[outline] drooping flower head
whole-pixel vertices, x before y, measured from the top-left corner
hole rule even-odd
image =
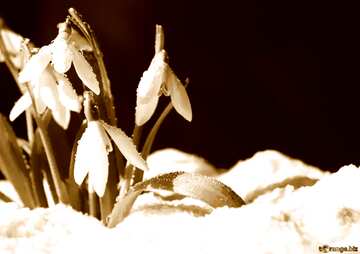
[[[157,25],[156,42],[156,51],[148,69],[144,72],[137,89],[137,94],[135,120],[137,125],[140,126],[146,123],[150,119],[154,112],[158,103],[159,96],[163,95],[171,97],[171,101],[176,111],[188,121],[192,121],[192,111],[190,101],[185,88],[173,71],[167,62],[167,54],[163,48],[163,41],[159,43],[158,39],[163,40],[163,31],[161,26]]]
[[[46,108],[50,109],[55,121],[63,128],[65,129],[69,126],[70,120],[70,110],[79,113],[81,110],[81,105],[78,97],[70,82],[65,75],[57,73],[53,70],[51,66],[48,66],[39,76],[37,79],[33,79],[30,83],[30,87],[34,96],[35,106],[38,113],[42,115]],[[32,100],[28,91],[26,91],[15,104],[13,108],[11,109],[9,119],[13,121],[22,113],[32,105]]]
[[[89,51],[92,49],[83,37],[82,37],[66,23],[59,24],[59,32],[57,36],[51,44],[40,48],[37,53],[30,57],[30,58],[20,73],[18,79],[20,83],[30,82],[29,83],[34,96],[35,105],[38,113],[42,114],[46,107],[50,109],[55,120],[62,128],[67,129],[70,121],[70,111],[80,112],[81,106],[78,96],[64,73],[68,71],[72,63],[74,63],[75,70],[82,81],[86,86],[96,94],[100,94],[99,84],[91,66],[83,55],[81,51]],[[32,100],[29,93],[25,92],[21,98],[16,102],[10,113],[10,120],[13,121],[23,112],[32,105]]]
[[[88,44],[84,43],[84,39],[74,30],[65,22],[58,25],[59,31],[57,36],[50,45],[44,46],[38,51],[38,53],[32,56],[19,75],[19,82],[24,83],[37,78],[45,69],[51,61],[56,72],[61,73],[66,73],[70,68],[73,62],[77,74],[85,86],[86,86],[96,94],[100,94],[99,84],[91,66],[87,61],[81,51],[90,50],[92,49]]]
[[[19,69],[22,67],[24,59],[23,60],[24,57],[21,51],[24,38],[18,34],[6,28],[2,28],[0,24],[0,36],[3,43],[4,48],[9,56],[14,66]],[[0,49],[0,62],[4,62],[5,60],[4,51],[3,53]]]
[[[105,191],[108,178],[108,171],[109,164],[108,159],[108,155],[112,150],[111,139],[113,141],[120,151],[128,161],[131,164],[142,170],[147,170],[147,164],[137,151],[132,139],[127,136],[122,130],[118,128],[105,123],[104,121],[100,120],[95,105],[93,104],[91,94],[87,92],[84,95],[84,110],[87,120],[87,127],[78,142],[74,167],[74,174],[75,182],[80,186],[88,174],[88,187],[90,191],[94,190],[98,196],[102,197]]]

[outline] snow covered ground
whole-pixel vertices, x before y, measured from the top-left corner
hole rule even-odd
[[[193,155],[189,155],[173,149],[167,149],[153,154],[148,160],[150,168],[151,176],[161,173],[167,168],[212,175],[229,186],[242,197],[248,204],[239,208],[221,208],[213,210],[201,202],[190,199],[171,201],[161,200],[151,194],[142,195],[136,202],[132,212],[121,224],[112,229],[106,228],[95,219],[77,212],[63,205],[57,205],[50,208],[30,210],[15,203],[0,203],[0,253],[224,253],[325,253],[356,253],[360,251],[360,169],[352,165],[343,167],[336,173],[330,174],[274,151],[259,152],[249,159],[238,163],[226,173],[216,175],[215,169],[204,160]],[[2,182],[0,188],[13,197],[6,182]]]

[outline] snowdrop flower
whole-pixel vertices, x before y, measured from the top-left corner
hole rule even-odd
[[[166,56],[165,50],[161,50],[155,54],[148,69],[144,72],[137,89],[137,95],[135,119],[137,125],[140,126],[146,123],[150,119],[154,112],[158,103],[159,97],[162,94],[171,97],[171,101],[176,111],[188,121],[192,121],[192,111],[190,102],[185,88],[165,60]]]
[[[4,44],[4,50],[6,50],[9,55],[11,60],[16,68],[20,69],[22,67],[23,61],[23,55],[21,50],[22,48],[22,44],[24,40],[23,37],[16,33],[8,29],[4,28],[5,29],[0,29],[0,35]],[[5,58],[4,54],[0,51],[0,62],[4,62]]]
[[[94,190],[99,197],[103,196],[105,191],[108,177],[108,169],[109,165],[108,158],[108,153],[112,151],[112,146],[110,138],[112,139],[120,151],[128,161],[131,164],[142,170],[147,170],[147,164],[137,151],[132,139],[127,136],[121,129],[107,124],[104,121],[97,119],[97,116],[93,117],[93,111],[90,107],[90,95],[85,92],[84,111],[88,120],[87,127],[78,142],[74,167],[74,174],[75,182],[80,186],[88,174],[88,187],[90,191]]]
[[[36,109],[40,115],[45,111],[46,107],[50,109],[55,120],[62,128],[67,129],[70,121],[70,111],[78,112],[79,113],[82,108],[77,95],[71,84],[65,75],[57,73],[49,66],[43,71],[37,79],[33,79],[30,83],[33,92]],[[22,113],[32,105],[32,100],[28,91],[26,91],[15,104],[10,113],[9,119],[13,121]]]
[[[19,76],[19,82],[24,83],[38,78],[51,61],[55,70],[59,73],[64,73],[68,71],[73,63],[76,71],[79,77],[84,84],[86,86],[96,94],[98,95],[100,92],[99,84],[95,74],[91,66],[81,52],[83,50],[91,50],[91,48],[79,34],[74,31],[66,22],[59,24],[59,32],[57,36],[51,44],[40,48],[37,54],[33,55],[20,73]]]

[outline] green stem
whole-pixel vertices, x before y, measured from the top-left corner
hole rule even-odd
[[[111,124],[116,127],[117,123],[116,115],[110,82],[105,66],[103,58],[103,54],[96,39],[95,35],[89,24],[84,21],[81,16],[74,8],[70,8],[68,11],[70,15],[68,18],[80,31],[84,36],[90,44],[93,50],[93,54],[97,63],[99,73],[101,80],[101,97],[99,97],[101,109],[101,113],[103,113],[105,108],[105,121]],[[113,167],[109,167],[109,174],[117,176],[123,174],[124,167],[122,154],[115,148],[111,156],[109,156],[109,160],[116,162],[109,165],[114,165]],[[113,203],[117,194],[117,189],[108,187],[108,191],[105,192],[105,196],[100,199],[100,203],[102,214],[101,216],[105,218],[108,215],[102,212],[112,209]],[[118,178],[116,182],[119,180]],[[106,202],[110,200],[110,202]]]
[[[121,191],[124,196],[127,191],[128,191],[131,184],[131,180],[134,179],[134,183],[132,184],[135,184],[140,181],[142,181],[143,175],[143,171],[137,169],[133,166],[132,165],[128,165],[125,169],[125,179],[122,190]],[[159,53],[160,51],[164,49],[164,33],[163,29],[161,25],[156,25],[155,38],[155,54]],[[140,143],[141,134],[143,127],[144,126],[137,126],[135,123],[135,127],[133,133],[133,138],[134,144],[138,147],[139,141]],[[147,154],[145,157],[143,152],[142,154],[145,160],[147,156]]]
[[[159,52],[164,49],[164,33],[163,29],[161,25],[156,25],[155,43],[155,54]]]
[[[141,153],[144,158],[145,159],[146,159],[150,152],[154,141],[160,127],[163,122],[168,114],[170,113],[173,108],[173,106],[171,102],[169,102],[169,103],[165,109],[163,111],[159,117],[149,133],[145,142]]]
[[[103,58],[103,54],[96,39],[95,35],[89,24],[84,21],[79,13],[73,8],[69,8],[70,19],[80,30],[91,45],[93,49],[94,55],[99,69],[101,80],[102,89],[101,90],[104,95],[104,103],[106,110],[107,116],[109,121],[107,121],[116,127],[117,122],[116,115],[111,88],[110,82],[105,66]]]
[[[145,142],[141,153],[144,159],[146,160],[150,152],[156,136],[159,130],[161,125],[166,117],[171,111],[173,107],[170,101],[169,103],[155,123],[148,135]],[[145,173],[141,170],[137,169],[134,172],[134,179],[133,184],[135,184],[142,181],[143,179],[143,173]]]
[[[170,101],[166,108],[163,111],[152,128],[147,137],[142,150],[142,153],[141,153],[145,161],[150,152],[154,141],[160,127],[164,120],[171,111],[173,108],[171,101]],[[185,81],[184,87],[187,88],[189,84],[189,80],[188,77]]]
[[[99,218],[98,207],[99,209],[99,204],[98,202],[99,200],[95,192],[91,188],[93,187],[89,187],[88,191],[89,199],[89,214],[94,217],[97,218]]]
[[[123,197],[129,189],[130,188],[132,179],[133,179],[135,168],[133,165],[127,163],[126,167],[125,168],[123,181],[121,181],[120,186],[120,197]],[[138,149],[140,141],[143,126],[139,126],[135,124],[135,125],[132,136],[134,144]]]
[[[59,173],[60,172],[55,159],[54,153],[46,128],[43,123],[37,111],[35,102],[33,94],[31,89],[27,83],[26,86],[32,100],[32,104],[34,109],[34,113],[33,116],[38,127],[39,132],[40,136],[48,161],[50,169],[51,176],[53,179],[55,189],[60,201],[65,204],[70,204],[69,198],[66,187],[64,186]]]
[[[33,125],[32,118],[30,110],[27,109],[25,112],[26,117],[26,121],[27,131],[28,140],[31,146],[33,144],[34,136],[34,129]]]
[[[62,184],[60,177],[59,172],[52,147],[45,127],[42,123],[41,119],[39,116],[35,106],[34,107],[34,112],[33,116],[39,129],[40,136],[43,144],[50,168],[52,177],[53,178],[57,194],[59,197],[60,201],[66,204],[70,202],[69,201],[66,189]],[[11,61],[2,38],[0,35],[0,49],[4,56],[6,64],[10,71],[18,86],[20,91],[23,92],[23,90],[18,80],[18,71]],[[27,118],[27,126],[30,127],[29,134],[29,138],[33,138],[33,133],[31,133],[33,130],[29,122],[32,119]],[[32,101],[32,105],[35,105],[34,98],[31,89],[27,84],[27,89],[31,96]],[[2,23],[0,29],[1,31],[2,27]]]

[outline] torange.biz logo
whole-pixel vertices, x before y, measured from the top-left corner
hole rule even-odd
[[[319,246],[319,251],[323,253],[328,253],[332,252],[345,253],[345,252],[350,253],[357,253],[358,251],[358,247],[356,246],[343,246],[339,247],[337,246],[321,245],[323,246]]]

